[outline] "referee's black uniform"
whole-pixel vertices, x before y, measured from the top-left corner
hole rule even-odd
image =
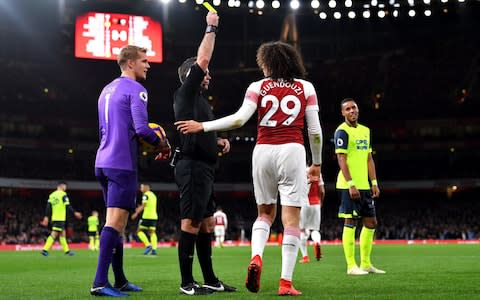
[[[175,180],[180,192],[180,215],[181,219],[189,219],[200,221],[205,218],[213,215],[215,207],[213,198],[214,169],[217,159],[217,136],[215,132],[200,133],[186,135],[180,134],[180,156],[178,161],[175,166]],[[213,113],[209,101],[201,94],[201,84],[206,74],[195,62],[191,68],[189,74],[181,86],[176,91],[174,95],[174,105],[175,121],[194,119],[199,122],[209,121],[214,119]]]

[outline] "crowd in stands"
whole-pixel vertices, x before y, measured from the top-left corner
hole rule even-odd
[[[384,192],[380,199],[376,201],[378,222],[376,240],[420,240],[427,239],[450,240],[480,240],[480,220],[475,217],[480,208],[479,204],[473,197],[479,190],[472,190],[448,196],[444,192],[426,191],[392,192]],[[43,199],[42,192],[36,192],[27,197],[16,195],[7,196],[3,195],[0,204],[0,244],[42,244],[49,233],[49,229],[38,224],[44,215],[48,191],[43,191]],[[250,239],[251,227],[256,217],[256,210],[252,194],[248,192],[240,193],[223,193],[217,193],[217,202],[228,215],[230,225],[227,231],[227,239],[240,240],[243,234],[246,240]],[[170,242],[177,239],[179,221],[178,210],[178,194],[172,192],[168,193],[158,193],[159,197],[158,211],[159,215],[158,235],[160,241]],[[70,241],[75,242],[87,241],[85,217],[94,209],[100,211],[100,218],[104,223],[104,210],[102,201],[98,196],[91,199],[81,199],[81,195],[72,191],[71,201],[75,208],[83,213],[84,220],[76,220],[71,215],[68,219],[67,234]],[[337,218],[338,200],[335,193],[328,192],[322,212],[322,222],[321,229],[322,239],[326,241],[341,240],[343,222]],[[126,233],[126,241],[135,241],[138,220],[128,222]],[[278,217],[272,228],[272,235],[283,231]]]
[[[27,201],[23,198],[18,196],[9,196],[4,191],[0,204],[0,244],[34,244],[43,243],[49,232],[48,228],[40,226],[40,222],[45,213],[46,201]]]

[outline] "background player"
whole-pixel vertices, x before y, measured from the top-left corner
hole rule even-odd
[[[258,217],[252,228],[252,258],[248,270],[246,286],[251,292],[259,292],[262,266],[262,256],[269,234],[270,228],[276,216],[277,195],[280,194],[282,209],[282,221],[284,229],[282,252],[282,270],[278,293],[282,295],[297,295],[302,294],[292,286],[293,271],[297,259],[300,235],[299,222],[300,208],[307,198],[307,179],[305,175],[306,156],[303,138],[304,119],[306,119],[313,160],[313,164],[309,171],[312,181],[317,182],[320,176],[322,141],[322,134],[318,113],[319,109],[315,89],[311,83],[302,79],[305,75],[305,69],[299,53],[293,46],[282,42],[269,42],[261,45],[257,52],[257,63],[266,78],[253,83],[248,87],[242,106],[235,114],[217,120],[200,123],[192,120],[176,122],[177,128],[180,132],[187,134],[204,131],[208,132],[234,129],[243,126],[258,108],[258,136],[252,159],[252,170],[254,189],[258,210]]]
[[[88,230],[87,235],[88,233],[89,241],[89,249],[93,251],[98,251],[99,249],[99,224],[98,211],[95,210],[91,212],[91,216],[89,216],[87,220]]]
[[[223,244],[225,239],[225,235],[228,225],[228,221],[227,216],[223,211],[221,207],[217,207],[217,209],[213,216],[215,223],[214,231],[215,237],[216,246],[218,247],[222,247],[223,249]]]
[[[380,192],[376,178],[376,172],[372,152],[369,128],[358,123],[359,110],[355,100],[348,98],[341,101],[341,113],[346,120],[336,128],[334,139],[335,145],[335,151],[340,169],[337,178],[336,186],[340,198],[339,217],[344,219],[342,242],[347,265],[347,275],[365,275],[369,273],[385,273],[385,271],[375,268],[371,263],[370,258],[376,225],[377,225],[376,212],[373,198],[379,197]],[[360,250],[361,264],[359,269],[355,260],[355,239],[356,223],[361,217],[363,224],[360,236]],[[370,188],[369,178],[372,184]]]
[[[102,188],[104,200],[106,207],[106,223],[102,230],[100,238],[100,248],[96,274],[90,293],[96,296],[127,296],[126,291],[136,292],[143,290],[128,281],[123,270],[123,237],[128,218],[129,212],[136,208],[137,176],[138,136],[146,142],[156,147],[156,151],[161,152],[157,157],[168,158],[170,147],[167,139],[161,139],[148,125],[148,115],[147,111],[148,97],[147,90],[138,82],[145,80],[150,67],[147,58],[147,49],[129,45],[121,49],[117,62],[121,71],[121,75],[103,88],[98,100],[98,110],[100,142],[95,161],[95,174]],[[111,264],[115,279],[114,288],[108,282],[108,272]]]
[[[315,259],[319,261],[321,257],[321,246],[320,248],[321,235],[319,231],[321,222],[321,209],[325,193],[323,178],[320,175],[319,182],[308,183],[308,203],[306,203],[302,206],[300,214],[300,221],[299,221],[301,233],[300,238],[300,248],[302,255],[302,259],[298,262],[303,263],[309,263],[309,258],[307,248],[307,240],[311,234],[314,245]],[[307,175],[308,173],[308,168],[307,169]]]
[[[75,211],[71,205],[68,197],[66,193],[67,185],[65,182],[59,182],[56,190],[49,195],[45,216],[41,223],[44,226],[48,226],[49,220],[49,216],[51,216],[51,226],[52,230],[44,245],[42,252],[42,256],[49,256],[49,251],[55,240],[59,236],[59,241],[62,246],[64,253],[69,256],[75,255],[70,250],[66,238],[65,226],[66,224],[66,215],[67,209],[74,214],[77,219],[82,219],[82,213]]]
[[[137,235],[142,242],[143,242],[145,246],[144,255],[147,255],[151,252],[152,255],[157,255],[158,237],[157,239],[156,228],[158,219],[157,208],[157,198],[155,194],[150,190],[150,185],[146,183],[142,183],[140,186],[140,191],[143,193],[142,198],[142,203],[138,206],[133,214],[130,219],[135,220],[141,212],[142,214],[137,231]],[[145,233],[147,229],[150,238],[150,242]]]

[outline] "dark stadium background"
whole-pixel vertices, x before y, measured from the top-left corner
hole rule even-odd
[[[301,49],[309,75],[316,88],[321,106],[321,120],[324,131],[324,163],[322,168],[328,191],[323,213],[322,232],[324,240],[341,238],[341,222],[335,218],[338,202],[334,189],[338,168],[331,141],[334,130],[343,120],[339,111],[339,101],[346,97],[354,97],[360,105],[360,122],[371,128],[377,172],[382,195],[377,204],[379,223],[376,239],[478,239],[480,235],[479,203],[480,177],[478,173],[480,154],[480,3],[474,0],[442,2],[435,0],[429,5],[415,0],[416,17],[408,17],[408,1],[397,0],[401,5],[397,19],[390,13],[382,20],[377,15],[378,7],[371,7],[372,15],[369,19],[362,18],[363,6],[371,1],[354,1],[355,20],[346,17],[347,10],[340,0],[333,11],[324,0],[316,14],[307,0],[294,15],[299,36],[293,40]],[[30,0],[0,0],[0,189],[0,243],[42,243],[46,229],[39,226],[48,195],[55,188],[57,180],[67,180],[72,204],[87,216],[93,208],[103,210],[103,203],[93,173],[93,164],[98,141],[96,102],[102,87],[120,74],[116,62],[74,58],[74,28],[75,16],[89,11],[126,13],[149,16],[163,24],[164,63],[152,65],[145,85],[149,92],[149,118],[163,126],[174,143],[176,134],[173,126],[172,95],[178,84],[176,68],[186,57],[195,55],[204,27],[206,10],[193,1],[162,3],[156,0]],[[212,64],[210,68],[213,79],[208,93],[217,118],[232,113],[240,106],[246,88],[250,82],[261,78],[255,63],[255,50],[262,42],[280,39],[284,18],[292,12],[284,0],[281,9],[273,10],[268,0],[261,16],[255,8],[250,11],[245,0],[240,8],[229,8],[223,0],[219,10],[221,22]],[[250,159],[256,134],[256,117],[252,118],[243,128],[222,134],[232,142],[232,152],[219,160],[217,174],[217,201],[228,214],[231,223],[227,238],[238,239],[243,228],[247,235],[256,214],[250,175]],[[177,232],[177,197],[172,170],[167,163],[154,162],[152,157],[142,156],[139,161],[141,179],[153,183],[153,191],[159,195],[161,222],[159,239],[174,239]],[[85,222],[71,219],[69,234],[72,241],[85,239]],[[332,11],[342,12],[341,20],[332,19]],[[318,11],[328,12],[326,21],[319,18]],[[427,18],[423,13],[428,7],[433,15]],[[132,222],[129,227],[132,234],[136,225]],[[378,1],[392,10],[387,1]]]

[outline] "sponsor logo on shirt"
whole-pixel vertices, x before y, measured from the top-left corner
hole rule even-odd
[[[368,140],[364,139],[358,139],[360,140],[356,140],[356,146],[357,150],[368,150]]]

